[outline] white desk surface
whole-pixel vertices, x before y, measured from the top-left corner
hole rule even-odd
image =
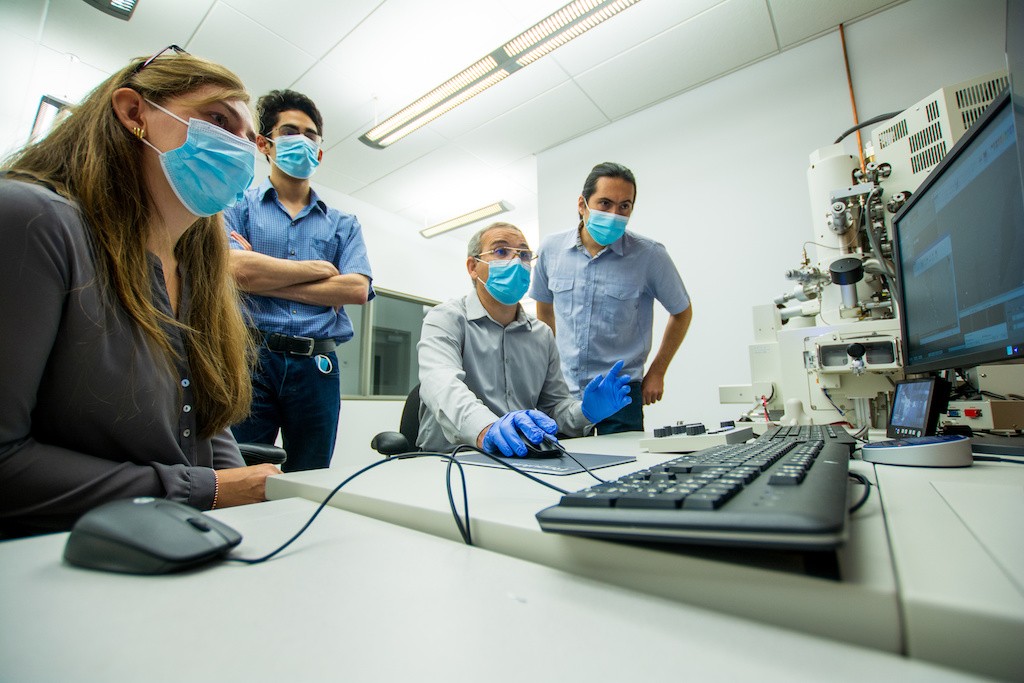
[[[907,651],[911,656],[1015,680],[1024,680],[1024,465],[978,461],[969,468],[925,468],[876,465],[876,476],[889,530],[907,635]]]
[[[808,577],[802,574],[724,560],[695,549],[683,551],[671,546],[647,547],[542,532],[533,514],[558,502],[560,494],[504,469],[466,466],[474,543],[480,547],[648,594],[833,639],[895,653],[904,652],[894,573],[878,497],[874,495],[850,521],[850,540],[838,554],[843,581]],[[331,500],[331,505],[449,539],[459,539],[449,507],[444,481],[445,463],[433,458],[388,462],[353,481]],[[339,451],[331,469],[282,475],[268,480],[268,498],[300,497],[319,501],[349,474],[371,460],[368,447],[350,455]],[[605,480],[670,459],[672,455],[639,452],[636,433],[564,441],[570,451],[637,455],[637,462],[596,471]],[[579,490],[595,482],[588,474],[542,477],[565,490]],[[871,468],[859,462],[857,466],[871,478]],[[750,558],[755,554],[741,551],[733,557]]]
[[[0,543],[0,680],[24,683],[63,681],[116,683],[122,681],[352,681],[524,681],[643,680],[668,673],[706,681],[824,681],[899,680],[903,683],[976,680],[961,672],[741,620],[591,581],[574,575],[338,510],[326,509],[302,539],[275,559],[255,567],[226,562],[182,574],[148,577],[104,573],[70,567],[60,560],[66,533]],[[292,499],[215,512],[215,516],[238,529],[245,538],[235,554],[257,557],[287,539],[315,509],[310,501]]]

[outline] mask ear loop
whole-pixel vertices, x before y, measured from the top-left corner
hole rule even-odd
[[[159,156],[164,153],[154,145],[144,138],[146,133],[145,128],[134,127],[131,132],[141,141],[156,152]],[[188,127],[188,122],[184,120],[162,106],[146,98],[144,98],[147,103],[179,121],[180,122]]]

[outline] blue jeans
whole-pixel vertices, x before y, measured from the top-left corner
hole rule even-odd
[[[621,410],[597,424],[596,429],[598,435],[602,435],[630,431],[644,431],[643,416],[643,405],[641,387],[641,381],[629,382],[630,395],[632,402]]]
[[[273,352],[264,346],[259,349],[258,366],[253,374],[253,400],[251,412],[247,419],[231,428],[238,443],[255,443],[274,444],[280,431],[287,459],[281,469],[287,472],[329,467],[334,450],[340,411],[340,375],[336,353],[324,354],[330,361],[331,369],[327,374],[318,369],[317,356],[306,357]]]

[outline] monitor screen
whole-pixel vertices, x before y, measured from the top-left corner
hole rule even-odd
[[[897,289],[905,369],[909,372],[945,370],[1024,357],[1024,203],[1014,123],[1008,93],[1001,94],[933,170],[893,220],[896,251]]]

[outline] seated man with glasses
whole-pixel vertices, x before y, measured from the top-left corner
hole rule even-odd
[[[425,315],[418,351],[420,386],[420,430],[416,445],[427,451],[447,451],[455,444],[470,444],[489,452],[509,456],[525,456],[529,452],[522,438],[537,444],[557,433],[580,437],[591,425],[613,414],[629,403],[628,388],[629,376],[620,374],[622,363],[616,363],[607,374],[595,378],[584,390],[581,402],[570,395],[561,372],[554,336],[549,327],[525,312],[519,302],[529,288],[533,254],[519,228],[499,221],[477,232],[469,241],[466,267],[473,285],[473,292],[435,307]]]
[[[274,444],[279,432],[289,457],[282,469],[294,471],[328,467],[333,456],[340,410],[340,376],[335,348],[353,337],[353,327],[343,305],[364,303],[373,297],[370,263],[357,217],[329,208],[310,186],[310,179],[322,159],[322,116],[310,98],[289,90],[274,90],[257,101],[259,132],[255,144],[271,165],[270,176],[260,186],[247,190],[244,200],[224,213],[230,236],[232,274],[245,297],[253,333],[260,346],[258,367],[253,372],[254,397],[250,417],[232,428],[239,441]]]

